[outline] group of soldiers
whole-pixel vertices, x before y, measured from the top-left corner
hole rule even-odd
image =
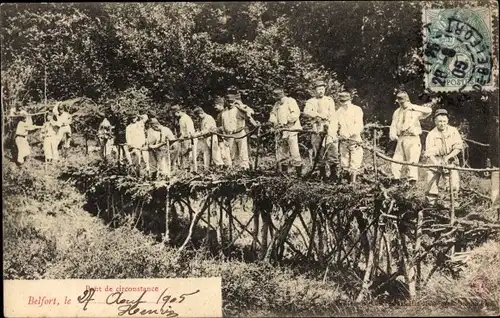
[[[58,161],[60,159],[59,150],[60,146],[67,150],[70,146],[72,134],[71,127],[72,117],[67,108],[62,106],[57,102],[51,112],[43,113],[45,117],[44,125],[34,125],[32,118],[27,112],[22,105],[18,105],[10,110],[9,116],[12,118],[18,118],[14,138],[17,152],[16,159],[16,163],[20,166],[24,164],[26,159],[31,153],[31,148],[27,138],[30,132],[40,129],[43,140],[43,149],[46,162]]]
[[[162,125],[154,114],[133,114],[125,121],[109,110],[105,114],[98,130],[101,157],[108,158],[113,150],[118,153],[118,161],[144,168],[150,173],[150,156],[155,160],[157,176],[170,176],[174,168],[196,171],[198,152],[203,153],[203,167],[208,170],[212,165],[219,170],[233,165],[243,169],[249,169],[248,128],[269,125],[275,132],[277,167],[284,174],[288,173],[289,166],[293,165],[298,176],[302,175],[303,161],[299,149],[298,134],[302,131],[301,116],[311,123],[313,132],[310,136],[310,152],[315,157],[320,179],[338,181],[344,179],[355,182],[362,166],[363,158],[362,133],[364,129],[362,108],[353,104],[351,94],[345,91],[338,95],[338,108],[332,97],[326,95],[326,85],[324,81],[316,81],[313,86],[314,96],[307,101],[302,113],[295,98],[286,95],[283,89],[273,90],[274,105],[265,124],[258,123],[253,117],[254,110],[242,102],[240,93],[233,88],[223,97],[215,97],[214,108],[217,113],[216,119],[199,107],[193,111],[200,123],[197,130],[193,119],[181,105],[169,106],[175,117],[179,135],[175,135],[169,127]],[[407,92],[398,92],[396,102],[399,106],[394,112],[389,133],[390,139],[398,142],[392,159],[401,163],[391,163],[393,180],[407,180],[411,186],[417,183],[419,176],[417,164],[421,160],[422,149],[420,136],[422,132],[420,121],[430,116],[436,100],[421,106],[411,103]],[[43,128],[45,157],[47,161],[58,160],[58,146],[65,135],[65,147],[69,147],[71,116],[66,110],[62,110],[56,105],[43,126],[34,126],[29,116],[25,116],[17,125],[15,141],[18,148],[18,163],[22,164],[29,153],[29,145],[26,140],[28,131]],[[439,108],[434,114],[435,127],[426,137],[424,157],[429,164],[450,166],[458,164],[458,154],[463,150],[463,140],[457,129],[448,124],[448,112]],[[446,187],[449,183],[454,191],[459,191],[459,171],[440,168],[432,168],[427,171],[427,185],[426,196],[431,204],[435,204],[439,194],[438,185],[441,179]],[[402,178],[402,167],[407,166],[407,176]]]

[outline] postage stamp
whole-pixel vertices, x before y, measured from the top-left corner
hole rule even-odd
[[[435,92],[472,91],[478,91],[493,90],[495,86],[493,76],[493,45],[491,13],[489,8],[464,8],[442,9],[427,9],[423,8],[423,36],[425,72],[425,87]]]

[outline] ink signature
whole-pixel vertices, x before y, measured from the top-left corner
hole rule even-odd
[[[167,293],[168,288],[165,288],[154,304],[158,305],[156,309],[151,309],[151,303],[143,299],[147,292],[145,291],[136,299],[127,299],[123,292],[113,292],[106,297],[105,303],[108,305],[116,305],[118,310],[118,316],[122,316],[126,315],[130,316],[135,315],[161,315],[167,317],[177,317],[180,315],[172,309],[172,304],[181,304],[189,296],[194,295],[200,292],[200,289],[190,293],[184,293],[177,297],[175,297]],[[83,311],[87,310],[88,305],[95,299],[93,297],[95,293],[95,289],[91,288],[84,291],[82,295],[77,297],[78,303],[83,304]]]

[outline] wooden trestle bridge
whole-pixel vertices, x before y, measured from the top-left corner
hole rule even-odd
[[[373,154],[372,165],[360,174],[356,183],[319,181],[312,173],[316,165],[302,177],[284,175],[273,168],[258,164],[259,154],[258,149],[253,169],[242,171],[233,170],[222,173],[186,174],[160,180],[147,180],[126,173],[116,164],[102,164],[84,170],[75,168],[65,173],[66,177],[72,178],[87,195],[90,209],[109,222],[118,224],[124,215],[143,231],[157,234],[159,240],[174,246],[180,251],[194,247],[207,246],[212,252],[234,257],[238,250],[249,259],[280,263],[292,262],[298,265],[321,269],[324,279],[341,272],[359,283],[358,302],[364,298],[377,278],[383,277],[384,284],[376,285],[379,289],[403,275],[409,297],[414,296],[420,285],[425,283],[435,271],[443,267],[452,267],[466,254],[467,249],[481,243],[500,230],[498,219],[486,216],[499,208],[492,204],[489,197],[472,190],[461,194],[462,205],[458,208],[430,207],[425,203],[423,190],[405,184],[393,185],[377,163],[381,160],[394,161],[378,150],[375,137],[373,144],[359,143]],[[445,167],[459,170],[465,173],[486,171],[492,174],[492,183],[498,176],[498,169],[474,169],[467,167]],[[421,271],[422,262],[433,264],[435,268],[425,275]],[[424,168],[437,166],[416,164]],[[481,216],[474,212],[483,210]],[[449,192],[452,202],[454,193]]]

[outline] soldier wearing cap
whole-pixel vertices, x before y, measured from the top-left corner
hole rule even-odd
[[[217,134],[204,136],[208,133],[217,131],[217,125],[215,119],[204,111],[201,107],[197,107],[194,111],[197,116],[201,119],[200,128],[200,132],[195,135],[203,136],[198,141],[199,149],[202,151],[204,164],[205,169],[209,169],[211,163],[210,160],[212,160],[217,167],[221,167],[223,164],[219,148],[219,143]]]
[[[28,116],[21,115],[20,121],[18,122],[15,133],[15,143],[17,147],[17,165],[21,165],[25,162],[25,158],[31,154],[31,149],[27,137],[30,131],[42,128],[42,126],[33,125],[30,119],[28,119]]]
[[[228,110],[225,106],[225,102],[223,97],[217,96],[214,102],[214,107],[217,113],[216,123],[219,132],[224,132],[223,125],[223,119],[222,121],[223,113]],[[223,162],[224,166],[229,167],[232,165],[231,155],[226,138],[220,136],[218,139],[219,143],[219,149],[221,158]]]
[[[104,112],[104,117],[98,128],[97,135],[100,148],[100,155],[102,159],[107,159],[111,155],[112,149],[113,143],[114,145],[113,128],[114,128],[109,120],[112,114],[110,108]]]
[[[60,107],[60,101],[54,105],[53,109],[53,113],[57,119],[57,123],[59,127],[58,131],[59,139],[60,141],[64,140],[63,148],[69,148],[70,146],[72,134],[71,126],[72,122],[72,117],[68,112],[66,107]]]
[[[184,169],[187,163],[191,171],[197,171],[197,138],[181,141],[181,152],[180,156],[182,161],[181,165]],[[195,136],[195,130],[194,123],[192,119],[184,110],[180,105],[174,105],[172,108],[173,113],[178,119],[179,130],[180,134],[180,138],[187,138]]]
[[[126,136],[127,135],[126,131],[128,127],[127,122],[131,123],[135,121],[136,117],[131,115],[115,113],[110,118],[110,124],[114,127],[113,132],[114,142],[116,146],[117,150],[119,164],[120,162],[121,164],[124,157],[130,166],[132,161]]]
[[[147,120],[147,115],[134,115],[132,118],[132,123],[126,127],[126,143],[130,149],[131,161],[133,157],[137,157],[137,166],[140,170],[142,160],[143,162],[144,160],[146,172],[149,174],[150,170],[149,161],[149,152],[145,149],[146,145],[146,136],[145,123]]]
[[[283,89],[276,89],[272,92],[276,101],[270,114],[269,122],[273,124],[275,128],[296,129],[301,129],[302,127],[299,120],[300,114],[300,110],[296,101],[294,98],[285,96]],[[288,163],[291,162],[295,166],[297,175],[300,176],[302,173],[302,159],[300,155],[298,141],[298,132],[284,131],[277,134],[278,142],[277,157],[278,163],[278,167],[281,166],[281,172],[288,173]]]
[[[462,137],[457,128],[448,125],[449,117],[448,112],[444,109],[438,109],[434,116],[434,122],[437,126],[429,132],[426,138],[426,149],[424,155],[428,160],[429,164],[450,166],[459,164],[457,156],[463,149],[463,142]],[[459,187],[459,175],[457,170],[452,170],[436,168],[430,168],[427,173],[427,181],[426,198],[431,205],[435,204],[439,194],[439,182],[442,177],[443,183],[447,189],[450,182],[453,191],[458,193]]]
[[[175,136],[169,128],[159,123],[158,119],[153,117],[149,119],[149,127],[147,131],[147,142],[149,150],[157,165],[157,171],[159,176],[170,176],[172,170],[171,167],[177,156],[180,147],[178,143],[169,144],[168,141],[175,140]],[[170,159],[167,155],[166,147],[170,147]]]
[[[405,161],[411,163],[418,163],[421,155],[421,143],[420,136],[422,132],[420,121],[430,116],[432,112],[432,108],[425,105],[419,106],[411,103],[407,92],[398,92],[396,100],[399,106],[394,113],[393,116],[389,134],[391,140],[397,140],[397,144],[393,159],[400,161]],[[414,166],[408,166],[408,178],[411,184],[415,184],[418,179],[418,167]],[[399,180],[401,177],[402,165],[397,163],[391,163],[391,168],[394,180]]]
[[[337,174],[338,160],[338,122],[334,100],[330,97],[325,95],[326,85],[324,81],[316,81],[314,84],[315,96],[306,101],[303,113],[305,117],[312,120],[312,129],[318,133],[323,132],[326,125],[327,129],[327,135],[324,139],[323,144],[321,144],[322,137],[318,134],[311,135],[312,156],[316,156],[318,149],[321,149],[318,165],[320,172],[320,177],[326,180],[326,164],[330,165],[330,178],[335,179]]]
[[[240,167],[244,169],[249,169],[248,146],[245,128],[246,126],[246,121],[254,112],[251,108],[241,102],[239,94],[228,93],[225,98],[227,110],[223,112],[222,119],[222,126],[225,134],[231,135],[231,138],[227,138],[228,146],[230,150],[232,162],[237,162]]]
[[[337,112],[339,127],[339,132],[340,142],[339,147],[341,168],[350,174],[350,182],[356,182],[356,177],[362,164],[363,156],[363,149],[360,144],[362,141],[361,134],[364,128],[362,108],[351,103],[351,94],[348,92],[343,92],[339,94],[339,108]]]

